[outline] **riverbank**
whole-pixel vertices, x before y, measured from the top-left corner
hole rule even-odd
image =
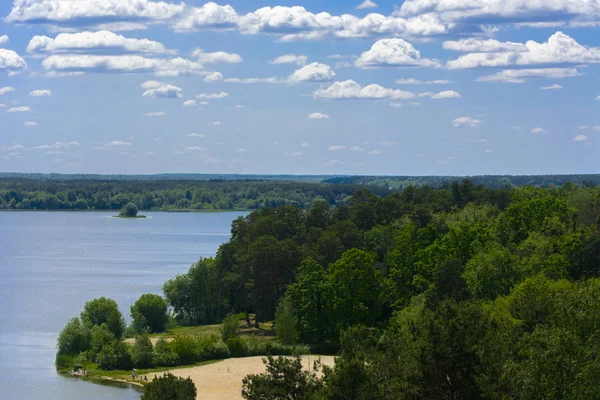
[[[163,368],[148,370],[137,370],[136,381],[132,380],[129,371],[90,371],[87,376],[81,378],[93,383],[123,385],[133,385],[141,391],[146,383],[143,379],[147,377],[149,382],[167,371],[176,376],[184,378],[191,378],[197,389],[197,399],[208,400],[241,400],[242,379],[250,374],[260,374],[265,372],[266,368],[263,362],[264,356],[255,356],[242,358],[230,358],[225,360],[204,362],[196,365],[172,368]],[[314,361],[320,360],[322,365],[333,367],[335,356],[306,355],[301,357],[304,369],[312,372]]]

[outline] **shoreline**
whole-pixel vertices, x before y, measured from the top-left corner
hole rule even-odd
[[[259,209],[230,209],[226,210],[204,209],[197,210],[193,209],[184,209],[180,210],[139,210],[143,212],[160,213],[216,213],[239,212],[251,212]],[[94,209],[82,210],[67,209],[63,210],[49,209],[50,210],[30,209],[26,210],[20,209],[0,209],[0,212],[31,212],[35,213],[42,212],[64,212],[83,213],[87,212],[94,213],[107,212],[105,213],[116,212],[120,210],[98,210]]]

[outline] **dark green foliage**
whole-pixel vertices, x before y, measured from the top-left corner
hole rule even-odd
[[[294,307],[290,298],[286,296],[282,300],[279,305],[276,314],[275,322],[277,339],[282,343],[288,345],[292,345],[297,344],[299,339],[298,320]]]
[[[180,365],[190,364],[196,362],[198,358],[197,353],[197,346],[198,344],[197,339],[191,336],[178,336],[169,344],[174,353],[178,356]]]
[[[174,366],[179,365],[179,358],[178,354],[174,351],[172,349],[168,342],[164,338],[160,338],[156,343],[153,350],[153,365],[158,366]]]
[[[58,349],[58,354],[65,355],[73,355],[88,350],[90,343],[90,330],[83,324],[79,318],[72,318],[60,332],[57,345]]]
[[[146,334],[137,336],[133,346],[131,349],[131,356],[133,364],[136,368],[150,368],[153,364],[153,347],[151,341]]]
[[[129,202],[122,208],[119,214],[119,216],[127,218],[135,218],[137,215],[139,210],[135,203],[131,202]]]
[[[315,372],[310,373],[307,371],[303,370],[301,359],[297,357],[292,359],[280,357],[276,359],[269,357],[263,360],[266,366],[266,373],[258,375],[249,375],[243,379],[242,397],[248,400],[279,399],[300,400],[309,399],[319,390],[320,384],[316,376]]]
[[[133,319],[133,325],[139,333],[145,332],[156,333],[164,332],[165,330],[168,319],[167,308],[167,303],[161,296],[154,294],[143,294],[131,307],[131,316]]]
[[[133,364],[130,352],[126,344],[118,340],[116,340],[102,347],[97,356],[100,369],[107,370],[112,370],[116,369],[123,370],[127,370],[132,368]]]
[[[116,340],[116,338],[112,332],[108,328],[106,324],[100,325],[95,325],[90,329],[91,337],[89,349],[94,359],[98,352],[106,345]]]
[[[151,381],[145,388],[142,400],[195,400],[197,395],[197,390],[193,382],[190,378],[185,378],[176,377],[169,373],[164,373],[163,375]]]
[[[125,330],[125,321],[115,301],[109,298],[102,297],[86,302],[84,309],[81,314],[81,320],[91,328],[92,326],[106,324],[107,328],[111,331],[116,338],[120,338]]]

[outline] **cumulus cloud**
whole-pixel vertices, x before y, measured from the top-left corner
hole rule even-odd
[[[581,134],[576,136],[572,139],[573,141],[574,142],[584,142],[588,141],[588,137],[585,135],[581,135]]]
[[[62,25],[98,25],[103,22],[107,23],[124,22],[136,22],[141,23],[166,21],[183,12],[185,8],[185,4],[170,4],[162,1],[140,0],[89,0],[83,1],[61,0],[14,0],[12,10],[5,20],[10,23],[20,23]]]
[[[415,97],[414,93],[395,89],[385,88],[376,84],[372,84],[362,87],[359,84],[352,80],[345,80],[347,81],[336,82],[326,88],[317,90],[313,95],[314,98],[321,99],[396,99],[409,99]]]
[[[285,83],[288,81],[275,77],[270,77],[266,78],[228,78],[224,79],[224,82],[231,83],[252,84],[265,83],[272,84],[281,83]]]
[[[220,126],[221,124],[221,122],[220,121],[216,121],[211,125],[216,126]]]
[[[12,87],[0,87],[0,95],[4,95],[11,92],[15,91],[16,90]]]
[[[151,117],[163,116],[167,113],[161,111],[159,112],[150,112],[145,114],[146,116]]]
[[[378,7],[376,3],[371,0],[366,0],[364,1],[356,7],[359,10],[365,9],[376,8]]]
[[[468,39],[463,39],[456,41],[445,41],[443,44],[443,48],[447,50],[462,52],[479,52],[483,53],[488,52],[527,52],[528,50],[527,46],[521,43],[509,42],[503,42],[493,39],[488,39],[470,38]]]
[[[206,137],[206,135],[202,134],[195,133],[191,133],[186,135],[187,137],[202,138]]]
[[[223,80],[223,76],[221,73],[217,72],[211,72],[213,73],[209,73],[204,79],[204,81],[209,83],[214,82],[221,81]]]
[[[311,114],[307,117],[310,119],[330,119],[330,116],[326,114],[318,112],[316,112]]]
[[[481,120],[472,118],[470,117],[461,117],[457,118],[452,121],[452,125],[455,127],[478,127],[482,122]]]
[[[382,147],[389,147],[398,145],[400,143],[393,141],[380,141],[376,143],[375,146]]]
[[[422,81],[415,78],[409,78],[405,79],[399,79],[395,81],[396,84],[403,85],[420,85],[427,84],[431,85],[442,84],[448,84],[453,83],[452,81],[448,80],[436,80]]]
[[[382,39],[373,44],[370,50],[362,53],[359,58],[355,61],[355,65],[360,68],[365,68],[388,67],[392,66],[396,67],[407,66],[439,66],[439,61],[425,58],[421,58],[420,52],[414,48],[411,44],[402,39],[396,38],[390,39]]]
[[[301,68],[296,70],[293,74],[289,76],[288,80],[292,83],[305,82],[324,82],[331,81],[335,79],[336,75],[329,65],[316,62],[306,65]]]
[[[563,79],[569,77],[576,77],[581,75],[576,68],[541,68],[537,69],[526,69],[504,70],[494,74],[479,77],[475,80],[478,82],[490,82],[513,83],[524,83],[529,78]]]
[[[188,11],[174,26],[177,31],[190,31],[202,29],[232,29],[237,27],[239,20],[239,16],[233,7],[229,5],[222,6],[213,2],[209,2],[200,7],[196,7]]]
[[[301,152],[293,152],[289,153],[285,153],[286,156],[293,157],[298,157],[303,155],[303,153]]]
[[[23,112],[31,112],[31,109],[27,106],[21,106],[17,107],[12,107],[7,110],[8,113]]]
[[[440,99],[446,99],[461,98],[461,96],[458,92],[451,90],[446,90],[448,91],[443,91],[435,94],[431,96],[431,99],[437,100]]]
[[[169,84],[161,82],[155,81],[147,81],[139,86],[143,89],[147,89],[142,95],[143,97],[154,98],[181,98],[183,95],[183,89],[179,87]]]
[[[5,44],[9,42],[9,37],[6,35],[1,35],[0,38],[0,45]]]
[[[243,153],[243,152],[247,152],[247,149],[243,148],[240,148],[236,150],[236,152]]]
[[[541,87],[542,90],[559,90],[564,88],[562,86],[557,84],[552,84],[554,85],[546,86]]]
[[[229,97],[228,93],[224,92],[220,92],[218,93],[202,93],[197,95],[196,98],[201,99],[221,99]]]
[[[35,122],[25,122],[24,125],[26,127],[35,127],[40,126]]]
[[[19,55],[14,51],[6,49],[0,48],[0,71],[5,70],[12,71],[21,70],[27,67],[26,61]]]
[[[107,72],[121,72],[125,73],[142,72],[154,73],[159,76],[174,76],[196,74],[206,74],[201,63],[182,58],[148,58],[137,55],[51,55],[42,62],[42,66],[47,70],[58,71],[84,71]]]
[[[286,54],[278,57],[268,63],[273,64],[296,64],[300,66],[306,65],[307,61],[307,57],[303,55],[290,54]]]
[[[531,65],[556,64],[577,64],[600,63],[600,48],[587,47],[580,44],[572,38],[562,32],[559,31],[549,37],[548,42],[540,43],[531,40],[525,43],[527,51],[501,51],[488,53],[480,52],[469,53],[460,57],[455,60],[449,61],[447,65],[449,69],[458,69],[484,67],[495,67]]]
[[[350,151],[358,152],[363,151],[364,151],[364,147],[362,147],[357,145],[350,147]]]
[[[246,106],[238,104],[234,106],[236,107],[234,108],[241,109],[245,107]]]
[[[196,101],[194,100],[188,100],[181,104],[184,106],[188,106],[186,107],[192,106],[196,106]]]
[[[167,49],[164,45],[158,42],[147,39],[141,39],[127,38],[121,35],[105,30],[95,32],[61,33],[53,39],[46,36],[34,36],[30,41],[27,47],[27,53],[39,53],[84,52],[114,50],[125,52],[136,53],[175,54],[175,51]]]
[[[34,97],[43,97],[50,96],[52,95],[52,91],[50,90],[34,90],[29,93],[29,96]]]
[[[196,58],[201,62],[207,64],[211,64],[222,63],[231,64],[243,62],[243,58],[239,54],[233,53],[228,53],[223,51],[211,52],[204,52],[202,49],[198,48],[192,51],[192,56]]]
[[[337,160],[333,159],[335,160],[330,160],[325,163],[325,166],[331,167],[339,165],[342,165],[344,162],[341,160]]]
[[[342,145],[333,145],[335,146],[331,146],[327,149],[330,151],[335,151],[346,150],[347,148],[346,146]]]
[[[540,127],[537,127],[530,130],[530,133],[535,134],[545,133],[546,131],[546,130]]]

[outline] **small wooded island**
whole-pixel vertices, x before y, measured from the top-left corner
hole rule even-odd
[[[121,218],[146,218],[146,216],[140,215],[138,215],[139,210],[136,204],[132,202],[129,202],[126,206],[121,209],[119,213],[116,217]]]

